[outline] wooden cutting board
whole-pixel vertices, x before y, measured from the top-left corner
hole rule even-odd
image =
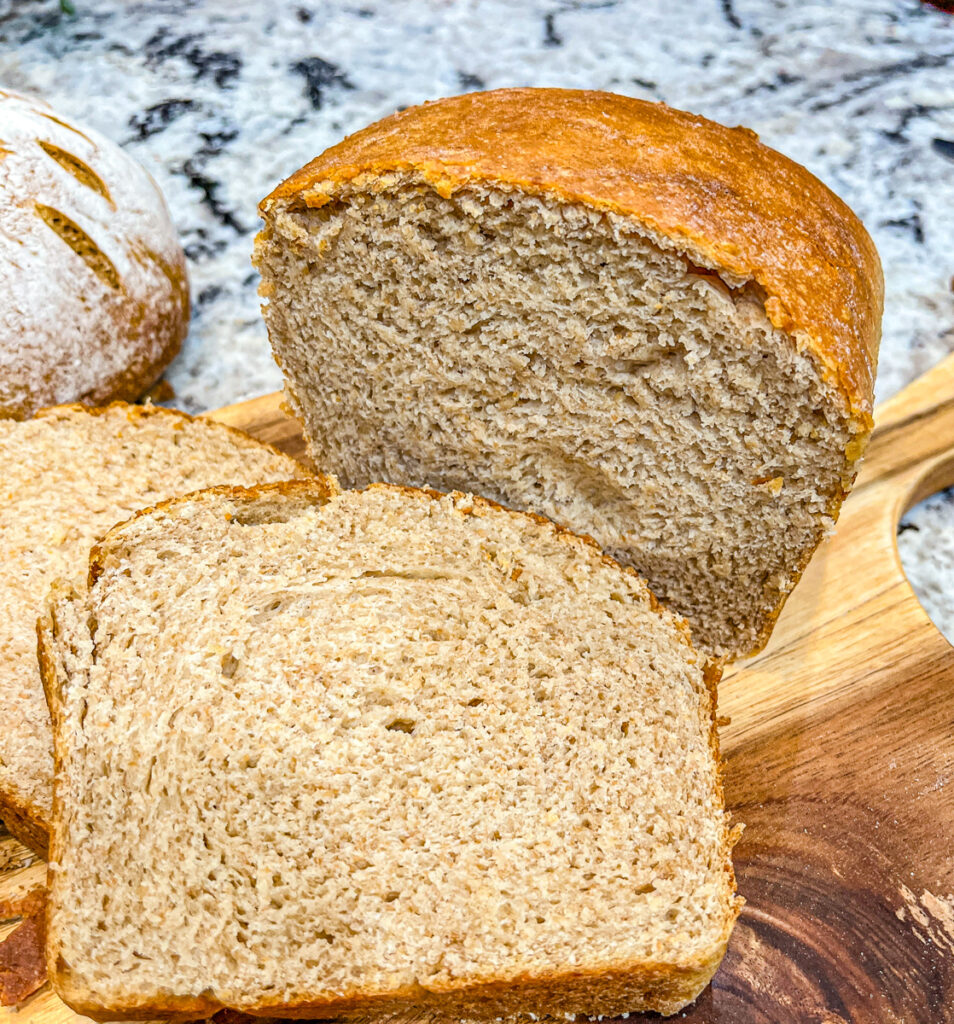
[[[911,504],[954,481],[954,355],[878,409],[876,431],[857,486],[845,506],[835,536],[823,546],[788,604],[765,653],[727,674],[720,691],[720,712],[732,719],[722,732],[728,805],[747,828],[734,854],[740,890],[747,901],[715,983],[677,1020],[714,1024],[954,1024],[954,651],[928,619],[903,575],[895,542],[898,519]],[[279,396],[271,395],[210,414],[299,456],[304,451],[299,431],[281,412]],[[7,836],[0,844],[0,898],[43,881],[45,869]],[[10,1014],[25,1024],[51,1024],[79,1020],[46,987]]]

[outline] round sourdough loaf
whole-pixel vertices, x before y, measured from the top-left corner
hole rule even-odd
[[[69,123],[39,100],[0,90],[0,417],[24,418],[43,406],[72,401],[100,404],[113,399],[136,399],[155,381],[178,350],[189,324],[189,296],[185,260],[161,193],[148,173],[113,143],[95,131]]]
[[[637,568],[660,598],[688,617],[696,642],[717,655],[749,655],[764,645],[783,603],[840,508],[869,435],[883,293],[879,256],[862,225],[842,201],[803,168],[761,144],[755,134],[655,104],[599,92],[519,88],[465,95],[405,110],[349,137],[297,172],[264,200],[255,260],[263,275],[264,315],[292,409],[302,419],[315,461],[353,487],[378,479],[481,493],[512,507],[533,510],[594,538],[616,558]]]

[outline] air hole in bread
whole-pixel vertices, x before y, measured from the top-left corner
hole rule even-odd
[[[258,624],[273,618],[281,614],[293,605],[296,595],[286,594],[284,595],[276,596],[265,605],[261,612],[254,616],[252,621]]]
[[[37,203],[34,208],[40,217],[80,259],[84,261],[89,268],[105,285],[117,292],[121,286],[118,272],[108,256],[101,250],[93,239],[76,223],[64,214],[51,207]]]
[[[231,524],[243,527],[262,527],[270,524],[287,522],[294,515],[289,515],[290,509],[281,510],[277,506],[264,504],[251,510],[238,506],[227,517]]]
[[[233,654],[229,652],[222,658],[222,675],[226,678],[230,679],[234,677],[240,663],[239,659],[235,658]]]
[[[115,208],[113,201],[106,185],[93,169],[73,154],[45,140],[38,140],[38,144],[48,156],[76,178],[80,183],[98,193]]]
[[[413,733],[416,725],[415,721],[408,719],[399,718],[393,720],[386,725],[386,731],[401,732],[408,734]]]
[[[330,490],[313,488],[308,494],[303,494],[296,500],[291,501],[278,499],[270,501],[260,499],[254,502],[236,501],[226,515],[227,520],[234,525],[245,527],[260,527],[291,522],[303,514],[310,508],[323,505],[329,500]]]

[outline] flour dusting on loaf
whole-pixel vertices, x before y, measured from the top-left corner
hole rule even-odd
[[[189,322],[189,291],[184,257],[162,195],[148,172],[107,138],[89,128],[71,124],[42,101],[0,89],[0,417],[24,418],[41,407],[75,401],[95,404],[139,398],[178,351]]]
[[[686,616],[701,647],[736,658],[764,645],[786,596],[838,513],[869,435],[883,289],[877,254],[864,229],[843,203],[802,168],[759,143],[753,133],[622,96],[559,90],[503,90],[457,97],[404,111],[347,139],[295,174],[264,201],[255,260],[263,276],[264,314],[291,408],[300,417],[316,462],[355,487],[376,480],[479,492],[513,507],[533,510],[593,537],[618,559],[644,574],[657,595]]]

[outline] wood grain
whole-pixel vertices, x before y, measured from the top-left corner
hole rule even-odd
[[[858,484],[845,506],[835,535],[822,546],[790,600],[765,653],[729,671],[720,690],[721,712],[732,719],[723,731],[727,802],[747,828],[735,854],[739,888],[747,901],[723,965],[709,989],[677,1020],[712,1024],[954,1024],[954,649],[941,637],[914,596],[901,568],[895,540],[898,520],[911,503],[954,481],[954,355],[878,409],[876,430]],[[298,429],[281,411],[280,396],[271,395],[209,414],[300,456],[305,449]],[[0,898],[28,888],[43,878],[44,867],[8,837],[0,842]],[[59,1024],[78,1020],[46,989],[29,999],[15,1015],[24,1024]]]

